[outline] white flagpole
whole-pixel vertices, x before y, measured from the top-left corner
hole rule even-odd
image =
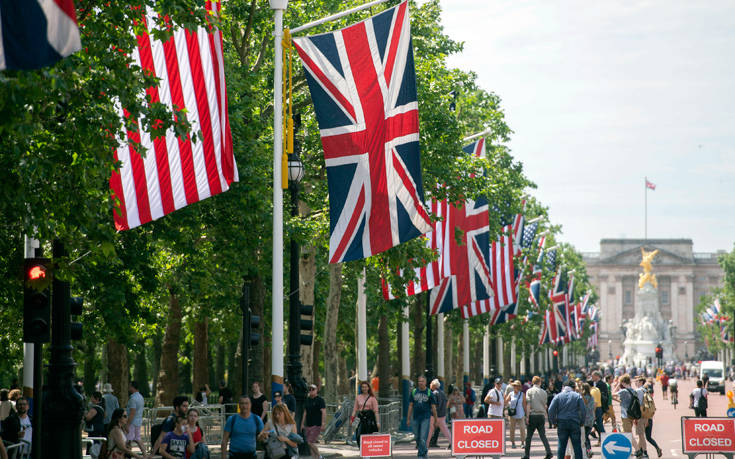
[[[648,240],[647,239],[647,188],[648,190],[647,183],[647,177],[644,177],[644,241]]]
[[[470,367],[470,356],[469,347],[470,343],[469,328],[469,323],[468,319],[464,319],[463,324],[463,376],[464,382],[469,381]]]
[[[462,139],[463,143],[474,139],[488,134],[492,132],[492,128],[488,128],[480,132],[469,136]]]
[[[358,373],[358,382],[368,382],[366,335],[366,306],[365,281],[366,275],[364,266],[362,272],[357,281],[358,294],[357,297],[357,323],[358,347],[357,351]],[[380,375],[384,382],[387,383],[387,375]]]
[[[351,9],[340,12],[297,27],[291,30],[291,33],[294,34],[325,23],[330,21],[335,20],[350,14],[364,10],[373,6],[378,5],[387,1],[388,0],[374,0],[374,1],[355,7]]]
[[[283,68],[282,55],[283,16],[288,4],[288,0],[269,0],[270,7],[274,10],[274,21],[275,25],[274,36],[274,117],[273,177],[273,231],[272,254],[272,314],[271,361],[272,367],[271,392],[283,391],[284,365],[284,356],[283,277],[283,212],[282,173],[281,169],[283,149],[282,86],[282,72]]]
[[[440,312],[437,316],[437,377],[444,385],[445,375],[445,364],[444,359],[445,345],[444,322],[444,314]]]

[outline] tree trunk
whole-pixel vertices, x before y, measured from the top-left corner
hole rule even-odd
[[[145,342],[142,339],[138,344],[138,348],[136,356],[134,371],[134,380],[138,382],[140,394],[144,397],[150,397],[150,392],[148,384],[148,376],[146,352]]]
[[[337,341],[337,328],[339,316],[342,282],[342,263],[329,264],[329,291],[326,304],[327,308],[324,332],[325,382],[324,398],[328,403],[336,401],[337,389],[338,354]]]
[[[414,297],[411,306],[411,313],[413,321],[413,337],[414,339],[413,360],[411,367],[413,374],[417,376],[423,374],[426,367],[424,338],[425,328],[425,318],[424,295]]]
[[[349,374],[347,369],[346,360],[344,356],[346,355],[346,350],[344,344],[340,341],[338,344],[338,356],[337,360],[338,364],[338,369],[337,373],[338,381],[338,391],[339,395],[351,394],[354,393],[354,388],[351,388],[349,382]]]
[[[453,344],[453,336],[452,329],[449,323],[445,321],[445,336],[444,355],[443,357],[445,361],[445,377],[447,382],[451,383],[453,378],[454,349]]]
[[[193,371],[192,364],[193,356],[192,345],[190,342],[184,341],[181,346],[179,353],[182,361],[179,366],[177,395],[180,394],[184,394],[195,393],[192,383],[192,375]]]
[[[391,371],[390,352],[390,342],[388,328],[388,321],[385,314],[381,314],[378,325],[378,336],[379,340],[378,347],[378,375],[380,379],[379,392],[379,398],[386,398],[390,397],[390,383],[392,375]]]
[[[314,246],[309,245],[301,247],[301,256],[299,262],[299,299],[301,304],[315,306],[315,289],[316,271],[315,250]],[[315,345],[313,341],[311,346],[301,346],[302,374],[306,381],[310,382],[314,380],[313,366]],[[317,331],[315,326],[312,331],[315,340]],[[313,320],[317,316],[314,308],[314,313]]]
[[[230,356],[230,360],[228,380],[229,388],[233,391],[233,395],[235,396],[234,400],[238,400],[239,396],[243,394],[242,387],[242,363],[243,349],[242,351],[243,341],[242,326],[240,326],[240,332],[237,342],[232,344],[229,355]]]
[[[323,347],[323,343],[321,338],[317,335],[313,345],[313,351],[312,349],[313,356],[311,372],[312,372],[312,379],[306,381],[311,383],[319,385],[321,382],[321,375],[319,369],[319,364],[321,360],[321,351]]]
[[[178,356],[180,339],[182,324],[182,312],[179,299],[173,291],[170,291],[169,304],[169,311],[165,333],[163,339],[159,368],[159,375],[155,401],[158,406],[168,406],[177,394],[178,388]]]
[[[151,371],[153,379],[152,386],[155,392],[157,387],[160,369],[160,360],[162,352],[162,345],[163,337],[158,333],[153,336],[153,345],[151,349],[151,363]]]
[[[83,378],[85,393],[90,394],[95,390],[96,383],[98,382],[97,375],[98,363],[97,358],[97,354],[93,340],[88,337],[85,341],[85,350],[83,359],[84,379]]]
[[[266,323],[264,316],[265,287],[261,276],[256,276],[252,279],[251,286],[251,305],[252,314],[261,318],[258,328],[251,331],[258,333],[260,337],[257,345],[250,348],[249,354],[250,364],[248,368],[248,389],[252,386],[252,382],[260,382],[263,393],[270,395],[270,386],[266,385],[270,377],[270,372],[264,372],[266,369],[266,362],[270,362],[270,353],[264,341],[269,340],[266,336],[264,324]]]
[[[460,386],[460,390],[463,386],[463,374],[464,376],[463,360],[464,344],[463,333],[458,333],[455,371],[455,379],[456,383]]]
[[[223,343],[219,343],[216,347],[215,370],[215,382],[218,386],[220,382],[225,380],[225,346]],[[214,386],[211,387],[214,389]]]
[[[107,343],[107,361],[108,381],[111,385],[114,393],[118,398],[121,406],[125,406],[128,398],[129,372],[129,366],[126,346],[117,342],[114,338],[110,338]]]
[[[208,317],[205,316],[198,321],[194,323],[194,345],[193,368],[193,387],[194,391],[199,392],[202,387],[209,383],[209,352]]]

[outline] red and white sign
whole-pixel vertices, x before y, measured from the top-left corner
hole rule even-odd
[[[504,455],[505,451],[504,442],[505,438],[504,433],[504,419],[461,419],[463,420],[452,420],[452,456],[459,456]]]
[[[369,434],[369,435],[360,435],[360,453],[361,457],[388,457],[392,455],[391,448],[391,434]]]
[[[735,419],[722,417],[718,418],[682,417],[682,453],[735,453]]]

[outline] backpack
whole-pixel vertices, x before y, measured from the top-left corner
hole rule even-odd
[[[644,398],[642,410],[642,415],[647,418],[652,418],[656,412],[656,408],[654,400],[650,393],[646,392],[644,395]]]
[[[641,406],[636,392],[630,389],[626,389],[630,394],[632,399],[630,405],[626,410],[628,418],[636,420],[641,419],[642,415]]]
[[[707,409],[708,405],[707,397],[706,396],[703,390],[704,389],[700,389],[700,397],[698,403],[698,408],[703,412]]]

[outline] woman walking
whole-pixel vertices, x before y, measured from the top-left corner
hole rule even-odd
[[[510,436],[512,448],[516,448],[515,439],[516,426],[520,429],[521,448],[525,448],[526,428],[525,430],[527,407],[525,395],[521,390],[522,385],[518,379],[512,383],[513,391],[508,394],[505,399],[506,406],[508,407],[508,416],[510,420]]]
[[[591,386],[587,383],[583,383],[581,386],[581,394],[584,402],[585,408],[584,430],[585,432],[585,446],[587,453],[587,457],[592,457],[591,444],[589,437],[595,422],[595,400],[591,393]]]
[[[463,419],[463,407],[464,399],[461,394],[459,388],[455,386],[451,388],[447,406],[451,419]]]
[[[266,442],[266,450],[267,456],[271,459],[287,459],[298,456],[298,446],[300,437],[296,433],[296,426],[294,420],[285,404],[273,405],[272,412],[272,419],[266,424],[264,430],[259,434],[259,439]]]
[[[362,382],[360,385],[361,392],[356,397],[352,414],[350,418],[350,424],[354,423],[356,415],[359,417],[359,423],[356,429],[356,440],[359,447],[360,442],[360,436],[364,434],[370,434],[379,431],[379,409],[377,400],[374,395],[371,386],[366,382]]]

